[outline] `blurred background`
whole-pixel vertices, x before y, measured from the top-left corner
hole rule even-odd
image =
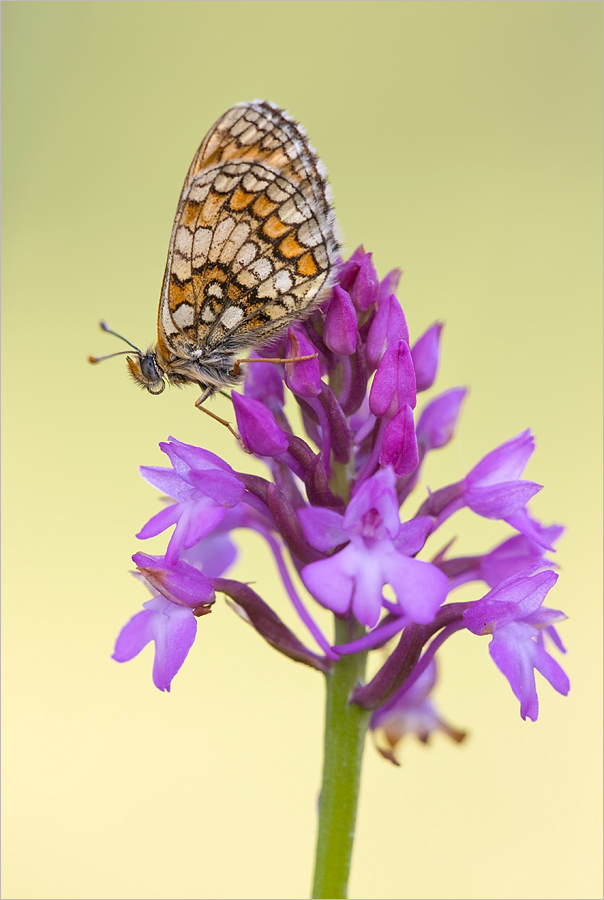
[[[489,450],[530,426],[538,444],[526,476],[546,486],[531,505],[539,520],[568,526],[557,556],[562,577],[547,602],[570,616],[561,628],[572,689],[565,700],[538,677],[541,707],[538,723],[521,722],[518,703],[487,654],[488,640],[460,633],[443,648],[437,699],[444,717],[470,734],[459,747],[438,733],[428,748],[409,739],[398,770],[367,745],[350,896],[388,898],[589,898],[601,896],[601,158],[601,5],[593,2],[5,2],[2,6],[3,189],[4,637],[4,898],[275,898],[308,896],[321,761],[323,684],[320,674],[277,655],[220,601],[199,624],[199,637],[170,694],[159,693],[151,683],[152,648],[124,666],[109,659],[117,632],[148,596],[129,573],[135,551],[163,552],[165,536],[141,546],[133,534],[159,509],[157,493],[138,476],[139,464],[165,464],[157,443],[171,435],[222,454],[235,466],[252,468],[225,430],[194,410],[194,388],[153,397],[130,385],[122,357],[93,369],[85,358],[122,348],[98,329],[99,318],[140,346],[154,341],[157,303],[174,212],[188,164],[209,126],[232,104],[260,96],[284,106],[304,125],[328,168],[347,253],[363,242],[382,276],[395,265],[405,269],[399,293],[414,341],[437,318],[445,322],[442,365],[433,394],[463,383],[470,387],[457,438],[432,459],[409,508],[411,515],[427,491],[459,479]],[[261,544],[248,539],[233,576],[250,582],[302,636]],[[508,528],[458,513],[445,537],[459,534],[459,553],[487,551],[508,534]]]

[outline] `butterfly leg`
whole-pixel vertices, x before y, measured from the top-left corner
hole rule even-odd
[[[211,387],[207,387],[195,403],[196,408],[203,412],[227,428],[227,429],[235,438],[240,444],[244,451],[248,453],[253,453],[247,447],[238,433],[231,425],[228,421],[222,418],[208,409],[207,407],[203,405],[204,403],[215,390]]]
[[[236,359],[233,366],[232,375],[236,377],[240,375],[241,371],[241,363],[250,363],[257,362],[281,364],[305,361],[318,358],[318,353],[314,353],[312,354],[289,358],[258,358]]]

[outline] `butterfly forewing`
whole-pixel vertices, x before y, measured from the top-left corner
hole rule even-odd
[[[228,353],[246,351],[283,329],[291,320],[299,319],[326,293],[339,250],[328,189],[321,166],[302,129],[278,108],[262,100],[233,107],[217,122],[202,143],[192,163],[183,188],[174,225],[159,310],[158,349],[169,369],[170,358],[208,362],[216,351]]]

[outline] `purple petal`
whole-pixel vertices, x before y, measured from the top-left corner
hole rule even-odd
[[[184,481],[174,470],[164,467],[141,466],[139,469],[141,476],[151,485],[174,499],[182,499],[183,494],[190,490],[190,486],[188,482]]]
[[[536,630],[526,623],[512,622],[496,632],[489,646],[489,652],[495,663],[508,680],[515,695],[521,704],[521,715],[523,719],[529,718],[535,722],[538,716],[538,701],[535,683],[534,671],[535,667],[559,693],[566,695],[570,688],[570,682],[566,674],[555,660],[535,640]]]
[[[343,527],[348,534],[363,534],[367,537],[375,536],[368,531],[370,525],[366,521],[366,514],[375,509],[378,513],[385,530],[390,537],[394,538],[398,535],[400,527],[399,507],[395,489],[395,476],[392,468],[388,467],[380,470],[370,478],[366,480],[356,492],[348,505],[343,522]]]
[[[190,548],[183,551],[181,559],[202,571],[209,578],[219,577],[234,563],[237,557],[237,549],[227,533],[214,532],[208,534]]]
[[[548,528],[543,528],[537,521],[530,518],[526,509],[522,508],[517,510],[510,515],[505,517],[506,522],[541,547],[555,553],[553,542],[558,539],[565,529],[561,526],[551,526]]]
[[[414,425],[413,412],[410,406],[404,405],[395,416],[387,425],[384,432],[382,447],[380,453],[379,460],[380,466],[391,466],[398,477],[410,474],[416,469],[419,462],[418,448]]]
[[[288,440],[285,434],[278,424],[274,416],[264,404],[257,400],[244,396],[233,391],[231,395],[236,416],[238,428],[245,445],[257,455],[267,457],[275,457],[285,452],[288,448]]]
[[[514,513],[523,508],[534,495],[542,489],[541,485],[527,481],[516,481],[480,487],[470,487],[465,490],[464,497],[466,505],[477,514],[490,519],[507,519]]]
[[[543,550],[532,540],[522,534],[518,534],[504,542],[483,557],[480,563],[480,574],[483,579],[491,588],[520,571],[528,565],[543,559]],[[549,529],[542,529],[543,532],[549,532]]]
[[[349,538],[342,526],[343,516],[334,510],[321,507],[307,507],[299,510],[298,514],[305,537],[312,546],[319,550],[326,552],[343,543],[347,542]]]
[[[333,289],[326,317],[323,338],[328,348],[338,354],[349,356],[355,351],[357,342],[357,321],[356,312],[349,295],[337,284]]]
[[[430,516],[416,518],[402,524],[395,540],[394,544],[398,552],[408,556],[413,556],[423,548],[427,537],[434,523],[434,518]]]
[[[436,377],[439,363],[440,351],[439,343],[443,324],[437,322],[422,335],[414,345],[411,351],[416,377],[417,391],[424,391],[431,387]]]
[[[473,487],[484,487],[504,482],[511,482],[519,479],[528,461],[534,450],[534,440],[529,429],[522,433],[489,453],[467,474],[466,481],[467,485]]]
[[[197,626],[195,617],[189,608],[178,606],[161,597],[155,597],[144,604],[145,610],[134,616],[124,627],[118,637],[113,657],[118,663],[134,658],[151,639],[155,642],[155,655],[153,669],[153,681],[158,690],[169,691],[172,680],[182,665],[195,639]]]
[[[566,696],[570,689],[570,682],[568,677],[562,668],[553,657],[548,654],[538,643],[534,642],[533,655],[533,665],[558,693]]]
[[[316,600],[327,608],[338,614],[343,615],[349,611],[355,582],[342,565],[342,556],[346,548],[328,559],[315,561],[304,567],[300,573],[303,583]]]
[[[384,572],[397,597],[397,601],[412,621],[422,625],[432,622],[439,608],[445,600],[449,589],[448,578],[437,567],[429,563],[409,558],[398,553],[393,548],[383,560]]]
[[[192,485],[206,497],[221,506],[232,508],[236,506],[241,500],[245,491],[244,485],[234,474],[216,469],[210,469],[203,471],[190,470],[189,479]]]
[[[226,512],[225,508],[217,505],[207,498],[203,498],[191,505],[190,512],[185,529],[183,522],[183,532],[182,549],[187,549],[193,546],[201,539],[215,529],[222,521]]]
[[[112,658],[119,662],[129,661],[137,655],[150,641],[154,639],[153,620],[155,614],[152,610],[144,609],[133,616],[121,630],[118,636]]]
[[[175,503],[166,507],[150,519],[136,535],[137,538],[144,540],[158,535],[178,521],[182,513],[182,503]]]
[[[535,631],[528,625],[514,622],[497,632],[489,644],[489,654],[501,672],[507,679],[516,697],[521,702],[521,715],[523,719],[529,718],[533,721],[537,721],[538,713],[538,699],[536,689],[532,655],[533,638]]]
[[[417,433],[418,441],[422,443],[427,450],[442,448],[450,441],[454,433],[462,402],[466,394],[466,388],[454,388],[437,397],[428,404],[422,412],[417,425]]]
[[[176,605],[159,597],[145,603],[146,608],[153,604],[158,616],[154,619],[155,637],[155,655],[152,676],[154,684],[159,690],[170,691],[171,682],[183,664],[195,639],[197,631],[197,620],[190,609]]]
[[[232,468],[222,459],[212,452],[179,441],[173,437],[169,437],[169,443],[160,443],[160,447],[168,456],[175,470],[180,473],[189,469],[200,471],[217,468],[233,473]]]

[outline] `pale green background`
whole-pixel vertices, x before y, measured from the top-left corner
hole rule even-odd
[[[367,748],[350,896],[390,898],[589,898],[601,896],[600,580],[601,4],[594,2],[264,2],[115,3],[9,2],[3,4],[4,596],[4,898],[219,898],[304,897],[310,881],[320,763],[323,688],[320,675],[279,657],[220,602],[199,624],[199,639],[168,696],[150,684],[151,650],[123,667],[109,660],[116,632],[147,596],[128,574],[137,529],[158,509],[157,495],[137,475],[137,465],[163,462],[157,443],[171,434],[222,453],[237,467],[249,464],[223,431],[193,409],[194,389],[150,397],[128,384],[123,359],[89,368],[85,356],[120,348],[96,328],[101,316],[136,343],[153,341],[156,307],[175,205],[189,161],[210,124],[235,101],[267,96],[302,121],[328,168],[348,251],[363,241],[382,274],[397,264],[406,269],[400,293],[414,339],[436,318],[445,320],[443,361],[436,390],[467,383],[471,388],[456,442],[431,460],[410,514],[426,491],[460,478],[484,453],[530,425],[538,445],[526,474],[547,487],[532,504],[536,516],[569,525],[558,555],[563,577],[548,601],[571,617],[562,627],[573,690],[565,700],[539,681],[542,713],[537,724],[523,723],[511,691],[488,657],[487,640],[459,634],[442,651],[442,679],[436,696],[446,717],[471,734],[461,747],[438,735],[428,749],[410,740],[398,771]],[[237,571],[294,623],[261,545],[250,540]],[[460,533],[459,551],[488,550],[508,532],[497,525],[458,514],[443,537]],[[162,552],[163,537],[144,548]]]

